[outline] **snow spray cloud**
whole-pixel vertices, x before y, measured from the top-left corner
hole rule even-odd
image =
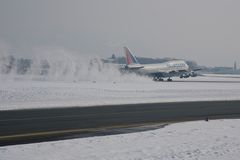
[[[54,80],[77,81],[127,81],[125,80],[132,81],[136,81],[136,76],[138,75],[133,74],[129,75],[120,73],[117,64],[103,63],[100,57],[96,56],[89,56],[85,54],[80,54],[76,52],[73,52],[62,49],[49,49],[45,50],[39,49],[35,51],[35,57],[33,61],[33,66],[30,71],[36,76],[36,69],[43,68],[44,65],[48,67],[46,79],[50,80]],[[38,69],[37,75],[42,74]]]
[[[7,73],[8,74],[14,69],[13,58],[14,57],[10,56],[8,47],[7,43],[6,43],[2,40],[0,38],[0,74],[2,78],[2,75]]]
[[[49,48],[47,49],[35,49],[33,52],[33,56],[30,61],[24,60],[20,61],[21,63],[18,62],[18,66],[17,71],[12,69],[7,75],[16,75],[11,77],[17,79],[38,80],[63,81],[72,81],[76,82],[81,81],[112,81],[110,82],[128,81],[145,80],[145,78],[138,78],[133,74],[121,74],[117,66],[117,65],[107,63],[103,63],[100,57],[96,56],[88,56],[85,54],[81,54],[74,52],[68,51],[64,49],[54,48]]]

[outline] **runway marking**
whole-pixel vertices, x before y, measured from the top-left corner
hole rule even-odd
[[[197,80],[174,80],[170,82],[166,81],[160,81],[162,82],[166,82],[171,83],[178,82],[183,83],[181,82],[194,83],[234,83],[232,84],[240,83],[240,81],[239,80],[233,81],[211,81]]]
[[[51,131],[39,132],[31,133],[19,134],[4,136],[0,136],[0,142],[3,141],[7,141],[19,139],[24,138],[31,138],[45,136],[55,136],[63,134],[74,133],[78,133],[80,134],[84,132],[94,132],[107,130],[112,129],[119,129],[136,127],[140,127],[154,125],[159,125],[179,123],[188,121],[203,120],[205,119],[193,118],[185,118],[187,119],[175,120],[169,120],[158,122],[152,122],[135,124],[123,125],[108,126],[102,127],[93,128],[69,129],[65,130]],[[215,119],[214,117],[213,119]]]
[[[111,129],[123,128],[138,127],[150,125],[163,124],[167,124],[179,122],[177,121],[175,122],[166,122],[156,123],[158,122],[136,124],[126,125],[107,126],[105,127],[94,128],[76,129],[63,130],[55,131],[40,132],[32,133],[20,134],[5,136],[0,136],[0,141],[6,140],[10,140],[22,138],[38,137],[43,136],[59,135],[62,134],[72,133],[89,132],[94,132],[106,130]]]
[[[177,123],[188,121],[200,120],[202,119],[194,118],[187,118],[185,119],[177,120],[173,120],[169,121],[169,120],[158,122],[152,122],[135,124],[123,125],[108,126],[93,128],[69,129],[65,130],[51,131],[39,132],[31,133],[19,134],[4,136],[0,136],[0,142],[3,141],[12,140],[22,138],[27,138],[45,136],[58,135],[70,133],[78,133],[80,134],[82,132],[94,132],[107,130],[112,129],[128,128],[135,127],[140,127],[154,125],[172,124]]]

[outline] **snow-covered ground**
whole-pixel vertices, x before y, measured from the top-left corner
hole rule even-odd
[[[161,129],[135,133],[107,136],[75,139],[52,142],[48,142],[32,144],[0,147],[0,160],[6,160],[64,160],[68,159],[75,160],[149,160],[217,160],[239,160],[240,154],[240,139],[239,135],[240,131],[240,120],[210,120],[209,122],[201,121],[189,122],[173,124]]]
[[[240,78],[209,77],[196,77],[183,80],[186,82],[154,82],[150,79],[141,77],[128,75],[118,78],[107,80],[99,80],[93,81],[89,80],[73,81],[27,80],[21,79],[0,79],[0,110],[7,110],[29,108],[57,107],[74,106],[86,106],[110,104],[142,103],[155,102],[189,101],[218,100],[240,100]],[[182,80],[182,79],[173,79],[176,80]]]

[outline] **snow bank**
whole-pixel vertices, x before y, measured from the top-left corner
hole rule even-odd
[[[239,135],[240,131],[240,120],[210,120],[209,122],[201,121],[189,122],[173,124],[164,128],[151,131],[142,132],[109,136],[85,138],[52,142],[39,143],[35,144],[20,145],[4,147],[0,147],[1,160],[12,160],[16,159],[21,160],[62,160],[66,159],[77,160],[136,160],[134,159],[143,160],[156,160],[160,159],[169,160],[175,159],[190,160],[194,159],[201,160],[211,159],[212,160],[238,160],[240,155],[240,139]]]

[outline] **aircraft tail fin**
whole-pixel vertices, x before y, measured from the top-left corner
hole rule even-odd
[[[127,65],[136,64],[140,64],[135,56],[131,53],[127,47],[124,47],[125,55],[126,56],[125,59]]]

